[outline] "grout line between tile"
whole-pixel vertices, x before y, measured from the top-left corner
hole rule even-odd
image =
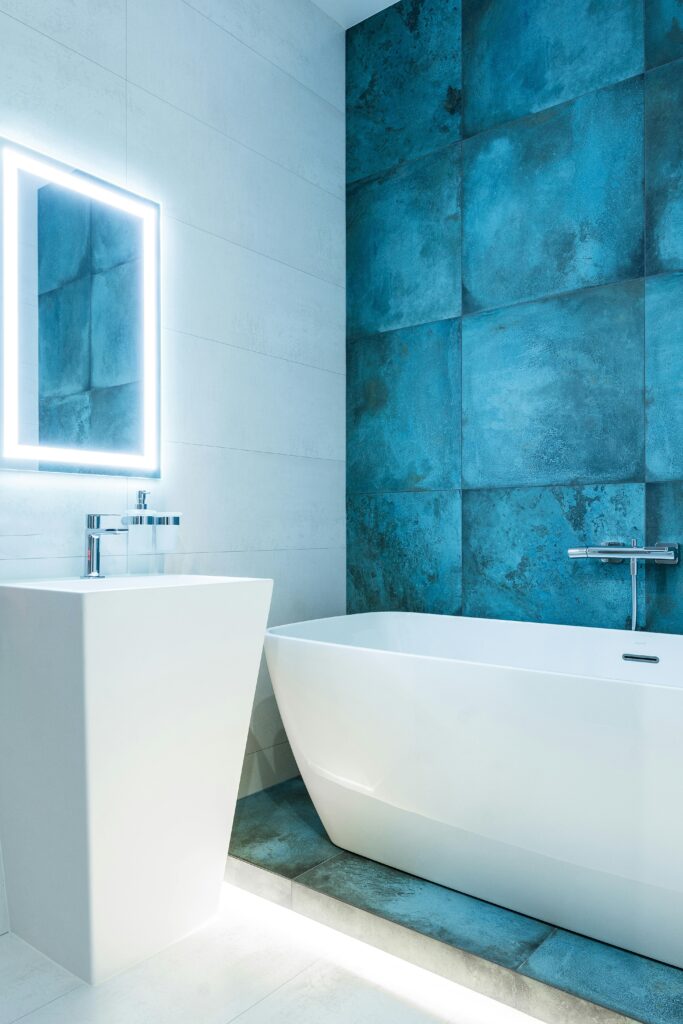
[[[5,11],[0,6],[0,15],[6,17],[54,44],[116,78],[125,85],[126,123],[128,107],[128,86],[131,85],[160,102],[199,123],[244,149],[254,153],[264,160],[283,170],[342,203],[344,202],[344,182],[340,186],[340,192],[335,192],[317,182],[312,180],[225,132],[194,114],[176,105],[159,95],[129,79],[128,74],[128,50],[127,9],[126,5],[125,35],[126,41],[124,71],[123,75],[102,64],[78,50],[21,19]],[[338,109],[330,104],[331,108],[342,114]],[[210,22],[223,31],[215,22]]]
[[[530,952],[513,970],[517,973],[521,972],[523,967],[527,964],[532,955],[542,946],[556,934],[559,930],[557,926],[553,926],[550,931]]]
[[[319,892],[319,890],[315,889],[311,886],[306,885],[302,880],[308,873],[319,868],[323,865],[337,859],[347,852],[339,848],[338,847],[336,852],[325,858],[316,864],[312,865],[304,871],[290,880],[295,882],[315,892]]]
[[[120,80],[125,82],[125,76],[105,65],[79,50],[72,47],[44,31],[36,27],[23,19],[5,10],[0,4],[0,15],[4,16],[43,38],[48,40],[55,45],[64,49],[69,52]]]
[[[254,1009],[254,1008],[263,1003],[298,978],[309,971],[315,966],[322,962],[320,957],[312,959],[308,964],[265,995],[241,1011],[235,1016],[230,1017],[224,1024],[232,1024]]]
[[[296,272],[301,273],[313,279],[345,292],[345,284],[341,284],[329,278],[323,277],[301,267],[290,263],[265,251],[246,245],[222,234],[213,231],[177,216],[173,216],[169,218],[179,224],[217,239],[235,247],[262,257]]]
[[[310,455],[303,455],[298,453],[269,450],[254,449],[212,444],[207,442],[195,442],[167,439],[164,443],[170,446],[200,448],[223,451],[228,451],[266,456],[273,456],[281,458],[291,458],[317,462],[332,463],[345,466],[345,459],[330,457]]]
[[[314,89],[274,60],[266,56],[243,39],[198,8],[189,0],[181,0],[185,5],[226,35],[233,39],[260,58],[265,61],[312,95],[327,105],[334,111],[344,116],[345,110]]]
[[[331,369],[323,366],[294,359],[244,345],[240,345],[217,338],[171,327],[162,325],[162,330],[174,334],[179,335],[241,351],[295,365],[345,378],[345,372]]]
[[[29,1019],[34,1015],[38,1015],[42,1011],[48,1007],[57,1004],[62,1000],[69,996],[74,992],[85,987],[85,983],[79,982],[74,987],[54,998],[33,1008],[26,1013],[16,1018],[13,1018],[10,1024],[20,1024],[20,1022]]]
[[[286,165],[231,135],[195,114],[159,95],[134,80],[130,80],[130,85],[181,114],[245,150],[255,154],[267,162],[306,183],[343,204],[344,200],[344,183],[340,183],[340,192],[336,192],[296,171]]]

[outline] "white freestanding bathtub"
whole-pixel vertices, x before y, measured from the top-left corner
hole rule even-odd
[[[265,648],[279,706],[302,776],[331,839],[342,848],[551,923],[683,967],[683,636],[390,612],[323,619],[268,630]],[[654,660],[624,660],[625,655]]]

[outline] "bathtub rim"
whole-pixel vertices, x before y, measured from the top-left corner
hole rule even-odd
[[[355,643],[309,637],[286,632],[295,628],[311,626],[327,622],[340,622],[359,617],[370,618],[389,616],[427,618],[433,620],[454,619],[471,621],[486,624],[559,630],[568,633],[575,631],[588,631],[592,634],[629,637],[633,635],[630,630],[588,626],[583,626],[459,615],[444,615],[431,613],[396,611],[378,611],[326,616],[269,627],[266,631],[266,657],[269,638],[320,647],[330,648],[441,663],[451,663],[481,669],[491,668],[503,670],[507,672],[589,680],[634,686],[654,687],[672,690],[683,690],[683,658],[679,683],[651,678],[624,678],[617,674],[590,673],[566,670],[562,671],[548,667],[538,668],[521,665],[514,665],[493,659],[477,660],[462,657],[393,650],[387,647],[360,645]],[[652,638],[654,643],[661,639],[668,647],[678,639],[682,642],[681,653],[683,657],[683,635],[641,631],[637,631],[635,636]],[[632,672],[646,672],[657,666],[632,662],[628,666]]]

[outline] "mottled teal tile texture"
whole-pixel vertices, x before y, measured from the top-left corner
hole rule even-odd
[[[546,108],[636,75],[643,71],[643,0],[463,0],[463,26],[464,130],[468,135]]]
[[[583,291],[468,317],[463,320],[463,485],[474,487],[569,483],[643,479],[644,433],[643,394],[643,281],[633,281]]]
[[[347,35],[347,178],[350,182],[383,172],[403,162],[429,153],[459,139],[461,132],[461,17],[459,0],[414,0],[394,5],[352,28]]]
[[[339,849],[330,842],[301,779],[296,778],[237,801],[229,853],[234,856],[291,879],[339,853]]]
[[[655,67],[683,57],[683,0],[645,0],[645,27],[646,61],[648,67]]]
[[[646,77],[645,99],[646,125],[645,143],[646,211],[647,234],[646,239],[646,270],[649,275],[672,270],[683,270],[683,59],[648,73]]]
[[[630,581],[628,564],[606,565],[594,560],[569,560],[566,549],[593,542],[620,541],[644,536],[645,496],[643,483],[581,487],[547,487],[464,491],[463,496],[463,608],[465,615],[625,629],[630,623]]]
[[[143,447],[142,283],[141,262],[143,239],[140,219],[51,185],[38,190],[38,265],[39,293],[38,342],[39,368],[39,440],[42,444],[107,451],[140,452]]]
[[[135,259],[118,265],[93,275],[92,282],[91,337],[92,361],[91,383],[94,388],[107,388],[140,381],[143,375],[141,339],[143,335],[142,282],[141,260]]]
[[[466,614],[623,628],[630,622],[628,567],[568,561],[565,548],[613,539],[646,543],[678,538],[683,506],[683,0],[461,0],[461,28],[452,21],[456,0],[403,0],[350,32],[348,72],[348,459],[348,610],[400,609],[448,613],[461,606]],[[651,567],[641,575],[640,628],[683,631],[683,568]],[[452,367],[444,338],[460,322],[460,367]],[[453,96],[453,116],[444,117],[445,96]],[[460,30],[462,50],[451,55]]]
[[[460,486],[460,320],[445,320],[437,323],[351,340],[348,348],[347,467],[348,492],[366,492],[404,490],[454,489]]]
[[[552,927],[525,916],[345,852],[303,874],[296,882],[352,905],[508,968],[517,968],[551,932]]]
[[[38,290],[41,295],[90,273],[91,202],[87,198],[54,185],[43,185],[37,192],[38,242]]]
[[[92,212],[92,268],[94,273],[108,270],[121,264],[139,260],[143,248],[142,221],[115,208],[95,203]]]
[[[406,164],[380,177],[350,187],[347,198],[347,289],[348,329],[351,335],[374,333],[459,316],[461,309],[460,246],[460,175],[459,144]]]
[[[646,445],[647,481],[683,479],[683,273],[651,277],[646,283]]]
[[[651,565],[647,567],[647,593],[648,607],[647,624],[649,629],[660,632],[683,634],[683,572],[680,565],[675,567]],[[649,537],[653,543],[660,542],[679,543],[683,552],[683,480],[664,483],[646,484],[646,511]]]
[[[527,963],[520,968],[521,973],[648,1024],[679,1024],[683,1019],[683,971],[572,933],[558,930],[532,953]]]
[[[91,400],[89,391],[63,397],[41,397],[39,404],[39,434],[41,443],[54,446],[62,446],[65,438],[69,439],[70,445],[77,448],[88,448],[90,443]]]
[[[39,296],[39,390],[41,398],[69,395],[88,390],[90,377],[90,308],[91,294],[89,277],[84,277],[67,283]]]
[[[348,569],[348,612],[397,609],[409,611],[455,614],[461,609],[460,542],[461,520],[461,501],[459,491],[414,491],[371,495],[349,495],[347,505]]]
[[[463,303],[465,312],[502,306],[530,298],[639,276],[643,274],[642,117],[642,79],[633,80],[580,98],[569,103],[469,139],[463,143]]]
[[[90,446],[95,450],[140,453],[144,448],[142,411],[143,405],[142,385],[140,381],[126,384],[101,388],[94,388],[89,392],[91,403]]]

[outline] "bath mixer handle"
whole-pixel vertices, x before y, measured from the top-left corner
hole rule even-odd
[[[660,544],[650,547],[619,546],[614,545],[604,546],[593,546],[568,549],[568,556],[573,559],[582,558],[594,558],[606,561],[630,559],[636,559],[646,561],[652,561],[658,564],[678,564],[679,558],[679,544],[672,543],[670,544]]]

